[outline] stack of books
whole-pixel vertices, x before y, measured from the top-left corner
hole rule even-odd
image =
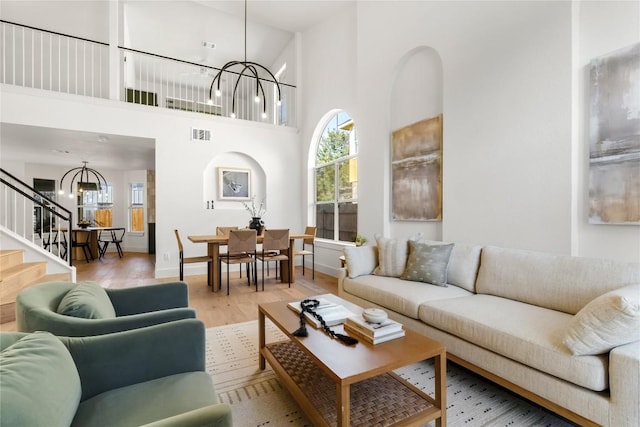
[[[361,316],[353,316],[347,318],[344,323],[344,330],[354,337],[354,338],[361,339],[372,344],[376,344],[402,337],[406,334],[402,324],[391,319],[387,319],[380,323],[373,323],[365,321]]]
[[[320,304],[314,311],[322,317],[327,326],[334,326],[345,322],[346,319],[355,315],[356,314],[341,305],[333,303],[323,298],[317,298]],[[320,327],[320,321],[308,312],[304,314],[307,318],[308,322],[317,328]],[[296,301],[294,302],[289,302],[287,305],[290,309],[297,313],[301,313],[301,301]]]

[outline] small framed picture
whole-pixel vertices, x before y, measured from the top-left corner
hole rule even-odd
[[[219,167],[218,182],[219,186],[218,197],[221,200],[249,200],[251,192],[251,170],[225,167]]]

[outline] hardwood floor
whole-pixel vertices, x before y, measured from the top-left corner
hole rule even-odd
[[[325,293],[337,293],[337,279],[316,271],[315,280],[311,280],[311,271],[308,267],[303,277],[301,267],[296,267],[296,281],[289,289],[288,284],[275,279],[275,273],[272,265],[271,276],[265,276],[265,291],[256,292],[254,286],[248,287],[245,275],[240,279],[237,272],[232,272],[230,295],[226,296],[226,274],[222,275],[223,291],[213,293],[207,285],[205,275],[185,276],[185,281],[189,285],[190,305],[196,309],[198,318],[204,322],[206,327],[218,326],[258,319],[257,307],[259,303],[283,300],[290,301]],[[125,253],[124,258],[118,258],[117,254],[108,253],[103,259],[90,262],[79,261],[75,264],[77,271],[77,281],[91,281],[96,282],[107,288],[125,288],[178,280],[178,277],[159,279],[153,279],[155,256],[137,253]],[[15,322],[0,324],[0,330],[5,331],[15,330]],[[258,285],[261,290],[261,274],[258,268]]]

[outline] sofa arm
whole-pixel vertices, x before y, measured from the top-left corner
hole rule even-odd
[[[203,322],[193,319],[187,319],[129,331],[90,337],[60,337],[61,341],[67,346],[76,364],[82,384],[82,401],[106,391],[180,373],[205,370],[205,331]]]
[[[223,427],[233,427],[232,420],[232,413],[230,407],[225,404],[217,404],[190,411],[186,413],[174,416],[148,424],[143,427],[206,427],[210,426]]]
[[[343,283],[345,278],[347,277],[347,271],[346,267],[342,267],[338,269],[338,278],[337,276],[338,284],[338,295],[340,295],[344,293]]]
[[[182,319],[191,319],[196,317],[195,309],[188,308],[179,308],[135,315],[105,319],[88,319],[58,314],[47,309],[38,308],[29,311],[28,315],[29,323],[27,332],[32,332],[38,330],[45,330],[59,336],[76,337],[100,335],[145,327]]]
[[[640,401],[640,340],[636,342],[614,348],[610,353],[609,358],[609,375],[610,393],[611,405],[609,426],[637,426],[638,419],[640,419],[640,406],[638,402]]]
[[[121,289],[113,289],[109,288],[105,289],[113,305],[117,316],[123,316],[167,309],[189,307],[188,285],[182,281],[180,282],[163,283],[145,286]]]

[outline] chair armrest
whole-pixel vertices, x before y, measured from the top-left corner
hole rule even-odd
[[[2,332],[0,335],[0,351],[5,349],[17,342],[24,337],[28,335],[28,333],[16,332]]]
[[[225,404],[216,404],[194,410],[178,415],[174,416],[148,424],[143,427],[206,427],[210,426],[225,427],[233,427],[232,420],[232,413],[230,407]]]
[[[184,282],[170,282],[157,284],[146,286],[121,289],[115,289],[107,288],[106,291],[113,305],[117,316],[123,316],[147,312],[176,308],[189,307],[188,285]]]
[[[134,330],[90,337],[60,337],[61,341],[67,346],[74,360],[80,376],[82,388],[82,401],[106,391],[180,373],[199,371],[205,371],[205,328],[201,320],[187,319]]]
[[[29,315],[30,330],[24,332],[31,332],[37,330],[46,330],[58,336],[76,337],[100,335],[146,327],[177,320],[197,318],[195,310],[190,308],[178,308],[107,319],[87,319],[63,315],[43,309],[30,310]]]

